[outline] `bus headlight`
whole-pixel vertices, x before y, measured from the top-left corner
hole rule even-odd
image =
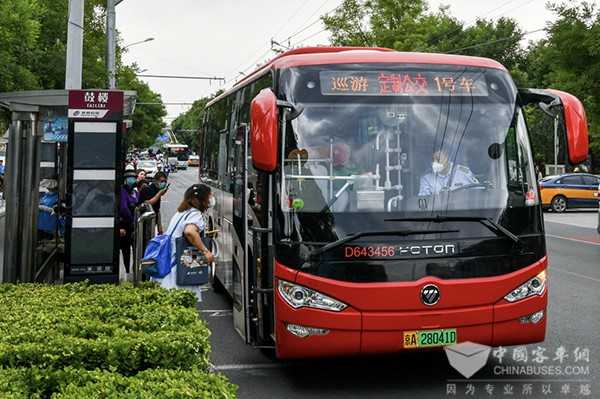
[[[285,281],[279,279],[278,286],[278,290],[283,299],[291,306],[295,308],[307,307],[333,311],[339,312],[349,306],[341,302],[319,292],[302,286]]]
[[[526,298],[535,295],[540,295],[540,296],[544,293],[547,286],[546,271],[544,270],[537,275],[515,289],[503,298],[510,302],[515,302]]]

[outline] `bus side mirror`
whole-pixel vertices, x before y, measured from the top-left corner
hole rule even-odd
[[[570,164],[577,164],[583,162],[586,158],[588,154],[588,130],[585,112],[583,105],[578,98],[568,93],[552,89],[548,89],[548,91],[560,97],[562,103],[564,115],[565,129],[567,137],[567,148]]]
[[[275,94],[269,89],[264,89],[252,100],[250,114],[250,139],[252,155],[252,164],[255,169],[267,172],[273,172],[277,166],[278,143],[278,117],[277,100]]]

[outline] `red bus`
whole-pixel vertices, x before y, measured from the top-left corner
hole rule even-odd
[[[212,186],[218,203],[207,215],[209,229],[220,230],[218,264],[211,273],[213,287],[229,294],[233,300],[234,326],[247,344],[274,349],[281,359],[382,354],[439,347],[467,341],[493,346],[532,343],[545,340],[548,298],[547,259],[540,199],[523,106],[537,103],[561,122],[566,133],[570,162],[577,163],[586,158],[588,142],[585,114],[580,101],[568,93],[550,90],[517,89],[505,67],[490,59],[452,55],[405,53],[379,48],[318,48],[293,49],[276,57],[209,103],[201,131],[200,180]]]

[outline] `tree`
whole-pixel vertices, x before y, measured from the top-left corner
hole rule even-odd
[[[172,130],[180,142],[188,145],[192,149],[198,152],[199,148],[200,128],[204,114],[204,108],[206,105],[214,96],[209,98],[203,98],[195,101],[189,111],[177,117],[172,123]],[[222,91],[214,95],[216,96],[222,92]]]
[[[32,52],[40,35],[41,27],[40,18],[44,11],[37,0],[1,0],[0,5],[0,50],[0,92],[10,92],[19,90],[34,89],[39,87],[37,78],[31,67],[33,63]]]
[[[0,0],[0,92],[12,92],[30,90],[64,89],[67,45],[68,0]],[[104,88],[107,83],[107,70],[105,61],[106,43],[106,0],[85,0],[84,5],[84,26],[82,64],[82,88]],[[162,118],[165,114],[164,107],[160,106],[147,108],[137,107],[136,112],[131,118],[135,125],[129,132],[136,143],[144,143],[153,142],[154,138],[150,139],[146,135],[161,131],[164,126]],[[160,95],[151,91],[148,85],[138,80],[134,71],[135,67],[123,66],[120,56],[123,50],[117,44],[116,59],[117,78],[120,79],[121,88],[138,91],[138,102],[162,102]],[[4,108],[0,113],[0,131],[6,131],[10,116]]]
[[[550,87],[569,92],[576,96],[583,102],[588,120],[590,140],[590,151],[592,158],[594,170],[600,172],[600,112],[599,96],[600,84],[600,18],[594,6],[586,3],[575,6],[570,6],[565,4],[551,5],[551,9],[558,15],[557,20],[549,25],[547,39],[539,42],[535,45],[530,47],[527,59],[527,68],[529,80],[536,85],[543,87]],[[548,133],[547,140],[552,140]],[[532,130],[536,130],[534,124]]]
[[[135,112],[129,117],[132,121],[132,127],[128,128],[126,134],[126,139],[127,145],[142,148],[148,147],[155,143],[156,139],[162,132],[166,125],[162,118],[167,115],[165,107],[162,103],[162,99],[160,95],[151,91],[147,83],[138,80],[136,76],[138,72],[138,67],[134,63],[133,67],[123,67],[118,75],[119,90],[133,90],[137,92],[136,107]]]
[[[518,68],[522,64],[524,57],[524,50],[520,47],[520,43],[523,37],[523,33],[515,20],[506,18],[499,18],[496,22],[484,19],[478,19],[474,26],[465,29],[453,40],[453,44],[456,48],[447,52],[490,58],[499,62],[510,70]]]
[[[67,45],[68,9],[68,0],[29,0],[37,2],[43,11],[39,16],[40,34],[32,50],[32,58],[34,62],[30,70],[37,78],[37,89],[65,89],[65,65]],[[106,86],[105,50],[106,36],[105,31],[106,11],[105,13],[106,0],[85,0],[84,5],[84,24],[82,70],[82,88],[100,88]]]
[[[424,0],[372,0],[363,2],[356,0],[347,0],[336,11],[332,16],[322,16],[323,24],[332,34],[331,45],[348,46],[384,47],[402,51],[431,51],[453,32],[460,31],[462,27],[457,20],[447,14],[447,7],[443,7],[436,13],[427,13],[428,3]]]
[[[449,14],[448,6],[441,6],[437,12],[429,12],[427,0],[373,0],[362,2],[355,0],[347,0],[333,15],[322,17],[325,27],[332,32],[331,45],[354,46],[376,46],[389,48],[399,51],[410,51],[455,53],[492,58],[500,62],[513,72],[519,76],[518,69],[524,58],[524,52],[519,46],[524,34],[513,19],[501,18],[497,21],[479,19],[474,26],[465,28],[464,24]]]

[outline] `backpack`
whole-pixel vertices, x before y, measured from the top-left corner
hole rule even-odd
[[[161,278],[167,275],[171,269],[171,235],[167,234],[161,234],[151,239],[148,243],[143,257],[140,262],[139,266],[143,274],[152,277]]]
[[[148,243],[144,252],[144,256],[140,261],[139,268],[145,275],[156,278],[162,278],[169,274],[172,268],[176,263],[175,259],[172,262],[171,240],[172,232],[174,232],[183,218],[187,219],[190,213],[180,216],[180,218],[170,234],[161,234],[151,239]]]

